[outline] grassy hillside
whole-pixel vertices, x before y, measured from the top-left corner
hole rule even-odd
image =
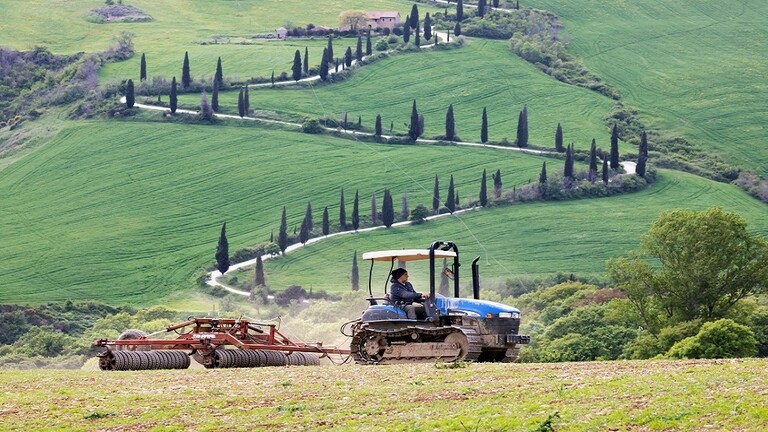
[[[768,413],[764,403],[768,365],[764,359],[689,361],[648,361],[548,364],[474,364],[460,369],[441,369],[432,364],[370,367],[359,366],[168,371],[148,371],[109,373],[89,371],[28,371],[0,372],[0,384],[11,390],[0,395],[5,420],[12,430],[91,430],[95,429],[210,430],[240,428],[289,431],[308,430],[360,431],[498,430],[511,431],[657,430],[676,431],[722,430],[760,431],[768,428]]]
[[[713,0],[660,2],[645,0],[631,2],[612,0],[595,0],[585,3],[576,3],[566,0],[533,0],[525,4],[553,11],[563,18],[572,52],[583,59],[587,67],[618,88],[627,102],[639,108],[649,126],[689,137],[707,149],[712,148],[735,164],[748,167],[764,175],[768,174],[768,132],[764,126],[766,112],[764,107],[768,92],[764,77],[768,74],[768,61],[765,56],[756,54],[768,51],[768,3],[757,0],[726,2]]]

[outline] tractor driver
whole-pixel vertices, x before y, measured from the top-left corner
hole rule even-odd
[[[414,302],[419,303],[428,298],[427,294],[420,293],[415,291],[412,285],[408,280],[408,272],[402,268],[397,268],[391,272],[391,277],[390,298],[393,304],[404,309],[407,315],[408,319],[417,320],[417,306],[423,313],[424,306],[420,304],[413,305]]]

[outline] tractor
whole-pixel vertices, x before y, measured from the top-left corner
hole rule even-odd
[[[480,300],[478,256],[472,262],[472,278],[473,298],[461,298],[459,280],[459,250],[453,242],[435,241],[426,249],[396,250],[363,253],[362,259],[371,261],[368,288],[368,308],[362,313],[362,317],[352,323],[350,349],[352,357],[357,364],[389,364],[434,361],[513,362],[517,359],[521,345],[530,343],[530,335],[519,335],[520,311],[516,308],[496,302]],[[396,262],[408,262],[429,259],[429,296],[423,301],[424,311],[414,319],[409,319],[402,304],[392,304],[387,289],[389,278]],[[454,283],[454,298],[436,294],[436,259],[444,259],[453,261],[442,272]],[[373,268],[376,261],[389,262],[389,269],[382,296],[374,296],[372,286]]]

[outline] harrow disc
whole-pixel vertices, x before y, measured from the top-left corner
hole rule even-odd
[[[185,352],[181,351],[107,351],[99,356],[99,366],[101,370],[116,370],[120,371],[137,370],[168,369],[185,369],[189,367],[190,363],[190,358]]]

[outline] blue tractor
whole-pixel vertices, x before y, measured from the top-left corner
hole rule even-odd
[[[386,364],[420,362],[441,360],[445,361],[512,362],[517,359],[521,345],[530,343],[530,336],[519,334],[520,312],[517,308],[495,302],[479,300],[479,287],[478,256],[472,261],[472,276],[473,298],[460,298],[459,293],[459,248],[452,242],[434,241],[428,249],[384,251],[363,253],[363,259],[372,261],[369,276],[369,306],[363,313],[361,318],[352,324],[350,346],[352,358],[359,364]],[[392,304],[387,291],[388,276],[383,296],[374,296],[372,288],[373,266],[376,261],[388,262],[390,273],[397,262],[404,262],[429,259],[429,296],[423,301],[424,309],[415,320],[409,319],[402,305]],[[454,282],[454,298],[436,294],[436,259],[444,259],[453,261],[442,272]]]

